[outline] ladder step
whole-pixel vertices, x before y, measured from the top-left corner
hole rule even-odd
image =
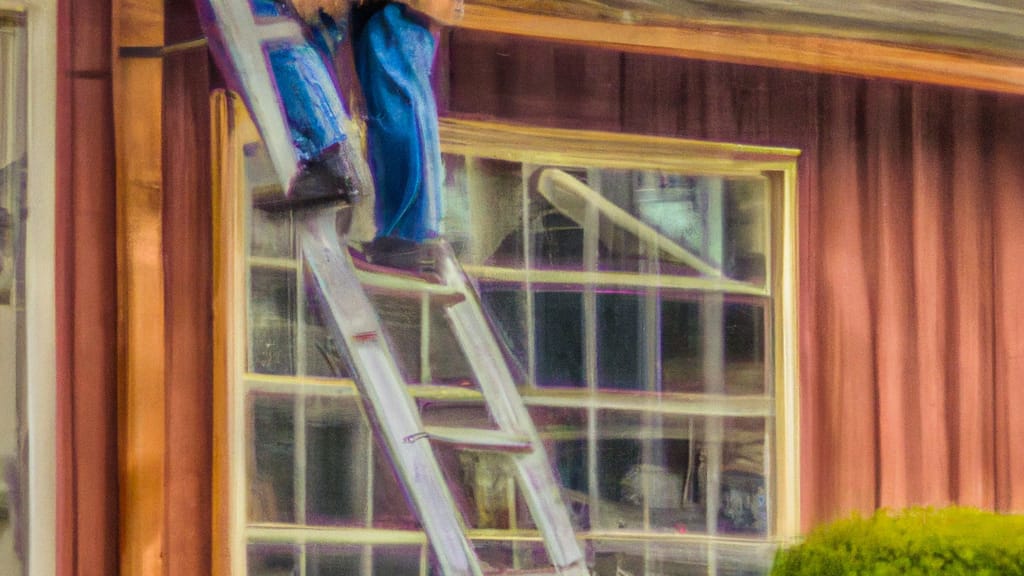
[[[590,576],[591,574],[585,566],[581,565],[576,565],[560,570],[554,567],[550,567],[535,569],[523,569],[517,570],[513,569],[501,570],[491,570],[485,569],[484,574],[487,576]]]
[[[561,576],[561,573],[553,568],[543,568],[545,569],[531,570],[503,570],[493,571],[485,570],[483,573],[487,576]]]
[[[357,272],[357,276],[362,284],[371,290],[387,292],[398,296],[417,297],[425,294],[430,295],[432,299],[448,305],[452,305],[465,301],[465,294],[459,290],[446,285],[438,275],[427,273],[417,273],[373,264],[366,261],[356,254],[352,254],[351,260]]]
[[[427,426],[425,436],[435,441],[455,445],[470,450],[521,453],[531,452],[533,448],[529,437],[510,434],[502,431],[477,428],[466,428],[435,426]],[[417,438],[411,438],[406,441],[413,441]]]

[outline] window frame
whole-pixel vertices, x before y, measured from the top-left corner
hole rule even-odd
[[[600,166],[604,168],[660,169],[697,175],[766,177],[773,193],[771,220],[773,231],[764,296],[770,296],[773,321],[772,376],[774,380],[774,398],[768,412],[775,417],[772,452],[775,502],[774,521],[766,538],[752,541],[752,545],[784,544],[797,538],[799,531],[799,451],[797,293],[797,150],[590,131],[555,129],[445,118],[441,120],[440,133],[443,153],[512,160],[523,163]],[[258,137],[239,98],[218,90],[212,97],[214,168],[215,307],[214,320],[215,361],[214,422],[215,427],[214,464],[215,549],[228,549],[230,558],[217,566],[220,574],[246,574],[247,528],[246,397],[248,335],[246,323],[247,261],[246,203],[240,198],[244,176],[242,145]],[[367,544],[375,537],[372,530],[343,529],[355,544]],[[423,544],[423,536],[397,534],[380,544]],[[694,415],[710,403],[698,398],[680,403],[679,410]],[[271,388],[298,384],[293,377],[259,376]],[[742,411],[757,403],[749,398],[724,398]],[[695,542],[723,541],[728,537],[695,534],[685,536]],[[303,376],[303,385],[335,387],[336,383]],[[730,281],[707,279],[705,289],[723,289]],[[497,273],[480,267],[467,266],[468,273]],[[556,402],[573,400],[544,392]],[[358,395],[350,382],[351,395]]]
[[[772,298],[773,332],[773,363],[775,432],[776,512],[772,539],[783,544],[794,541],[800,533],[798,295],[797,160],[801,151],[791,148],[720,143],[656,136],[538,127],[474,120],[442,118],[440,132],[443,153],[506,160],[539,165],[599,166],[603,168],[663,170],[696,175],[723,176],[762,176],[767,178],[773,191],[771,222],[774,232],[766,269],[769,274],[764,295]],[[699,278],[692,287],[745,289],[744,283]],[[493,268],[465,266],[468,273],[500,278],[501,272]],[[531,275],[543,278],[548,272],[528,270],[514,275],[518,281]],[[746,400],[726,398],[726,402],[742,403]]]
[[[57,10],[55,0],[24,1],[20,0],[0,0],[0,12],[15,12],[25,16],[27,37],[26,52],[26,137],[27,174],[25,208],[30,216],[24,221],[26,238],[25,281],[32,288],[25,294],[26,318],[26,404],[29,452],[28,475],[30,487],[26,508],[29,520],[27,539],[27,573],[52,574],[57,570],[57,430],[53,423],[57,421],[56,310],[55,264],[56,258],[56,160]]]

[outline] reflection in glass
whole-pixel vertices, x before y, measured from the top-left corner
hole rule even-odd
[[[597,474],[599,490],[590,505],[597,510],[597,525],[606,530],[645,530],[663,533],[714,533],[736,535],[766,535],[769,524],[765,480],[767,473],[765,461],[766,431],[764,418],[731,418],[665,415],[605,410],[598,412]],[[718,469],[709,455],[717,449]],[[713,511],[714,524],[707,522],[709,511]]]

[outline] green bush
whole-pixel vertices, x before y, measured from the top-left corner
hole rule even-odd
[[[951,575],[1024,576],[1024,516],[1000,515],[967,508],[948,508],[944,509],[914,508],[896,514],[883,510],[866,519],[856,516],[824,526],[812,532],[803,543],[778,552],[771,576],[844,576]]]

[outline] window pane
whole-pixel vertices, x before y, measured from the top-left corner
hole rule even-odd
[[[340,547],[320,545],[312,545],[307,548],[306,569],[306,574],[310,576],[350,576],[362,574],[361,566],[363,553],[361,547]]]
[[[514,570],[535,570],[550,569],[551,564],[542,542],[520,541],[516,542],[504,541],[476,541],[475,549],[482,562],[490,566],[501,566],[508,567],[510,572],[515,574]]]
[[[648,561],[646,574],[670,576],[695,574],[705,576],[709,573],[708,566],[712,563],[717,569],[713,573],[720,576],[761,576],[767,573],[771,566],[775,550],[774,545],[759,542],[717,541],[710,544],[701,542],[671,543],[652,543],[645,546]]]
[[[762,418],[690,417],[606,410],[598,413],[597,473],[600,489],[589,504],[597,509],[597,525],[604,530],[645,530],[662,533],[713,533],[736,535],[766,535],[768,523],[765,453],[766,443],[766,421]],[[709,513],[716,521],[708,522]]]
[[[288,395],[254,394],[249,397],[247,419],[253,432],[248,461],[248,516],[251,522],[295,522],[295,486],[294,482],[295,466],[295,398]]]
[[[295,374],[294,351],[294,335],[297,328],[296,319],[296,273],[292,270],[282,270],[269,268],[253,267],[250,274],[251,294],[249,323],[251,343],[249,362],[250,368],[253,372],[269,374]]]
[[[536,370],[536,382],[538,386],[549,387],[586,387],[584,356],[583,303],[581,294],[577,291],[536,291],[534,295],[534,316],[537,365]]]
[[[312,525],[366,526],[368,517],[369,474],[368,467],[371,437],[356,399],[341,397],[312,397],[305,400],[305,438],[306,450],[305,473],[306,523]]]
[[[549,460],[561,487],[563,502],[567,505],[574,528],[578,531],[587,531],[590,527],[589,491],[588,424],[587,410],[578,408],[557,408],[538,406],[531,406],[529,412],[544,445]],[[532,527],[532,523],[522,522],[522,527]]]
[[[422,324],[422,306],[420,300],[413,298],[398,298],[387,295],[375,295],[371,297],[378,312],[378,317],[387,336],[394,357],[405,379],[410,382],[421,382],[422,366],[421,362]]]
[[[593,543],[594,564],[593,569],[595,576],[620,576],[624,574],[637,575],[643,574],[647,575],[643,543],[633,542],[619,542],[603,540]]]
[[[250,544],[248,548],[248,562],[247,573],[253,576],[292,576],[298,572],[298,551],[296,547],[278,545]]]
[[[337,343],[326,326],[325,309],[323,299],[319,292],[314,290],[304,290],[304,344],[305,374],[311,376],[341,378],[350,376],[349,366]]]
[[[372,551],[373,565],[372,574],[378,574],[384,576],[417,576],[421,575],[422,549],[417,546],[375,546]]]
[[[480,282],[479,287],[480,299],[485,312],[492,322],[495,329],[495,336],[506,351],[506,356],[510,362],[510,368],[517,383],[526,382],[528,370],[528,352],[527,295],[522,285],[499,285]]]
[[[523,208],[523,170],[520,164],[498,160],[446,155],[444,161],[447,171],[444,202],[443,232],[463,264],[474,265],[484,264],[522,269],[525,263],[522,228]]]
[[[645,307],[658,305],[656,300],[650,301],[637,294],[611,292],[596,294],[597,354],[597,368],[598,386],[602,388],[637,390],[646,389],[647,338],[655,338],[658,336],[649,332],[657,328],[646,326]]]
[[[373,494],[372,524],[374,528],[405,530],[419,530],[419,523],[406,497],[406,491],[399,482],[396,473],[386,452],[382,449],[380,439],[376,437],[373,446],[372,478],[371,483]]]
[[[698,393],[709,392],[741,395],[766,394],[769,382],[765,360],[769,346],[769,334],[767,330],[767,302],[760,300],[697,295],[689,297],[667,297],[660,302],[661,360],[661,387],[666,392]],[[722,389],[717,391],[716,383],[720,378]]]

